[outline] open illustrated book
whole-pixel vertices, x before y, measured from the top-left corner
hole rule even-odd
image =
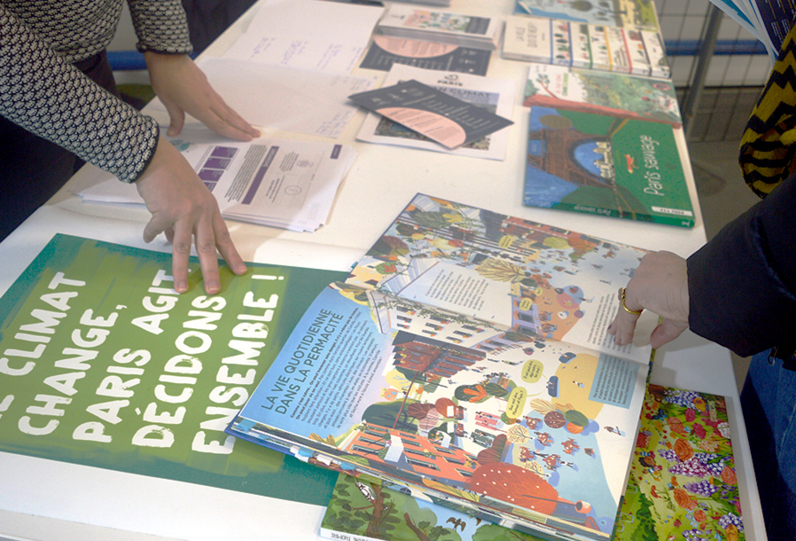
[[[725,398],[721,396],[649,384],[645,399],[630,478],[614,535],[616,541],[656,541],[664,539],[746,539],[740,511],[738,487],[730,437]],[[539,537],[508,529],[470,514],[461,513],[405,493],[390,490],[368,480],[340,474],[322,522],[320,533],[322,537],[339,541],[422,541],[432,539],[439,541],[538,541]],[[583,449],[573,449],[574,454],[582,453]]]
[[[262,381],[228,429],[230,433],[334,470],[380,478],[385,485],[422,493],[456,509],[473,511],[511,528],[566,539],[609,539],[629,470],[651,354],[650,347],[616,346],[605,331],[618,306],[616,294],[645,254],[642,250],[448,201],[418,194],[355,268],[345,283],[334,283],[324,290],[303,316]]]

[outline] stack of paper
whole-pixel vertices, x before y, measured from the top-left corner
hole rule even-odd
[[[217,199],[224,218],[302,232],[314,231],[326,223],[338,188],[353,164],[357,153],[352,148],[339,144],[284,140],[259,139],[246,143],[221,139],[207,129],[186,130],[179,138],[172,138],[171,142],[179,149]],[[107,179],[78,194],[85,202],[144,204],[134,185],[122,183],[99,170]]]
[[[428,41],[452,44],[480,49],[493,50],[497,48],[501,28],[500,21],[492,18],[457,14],[453,13],[431,11],[396,5],[391,7],[388,12],[377,26],[377,31],[385,35]]]
[[[764,0],[711,0],[712,3],[726,13],[765,45],[772,62],[777,58],[782,42],[790,29],[794,18],[793,4],[789,2],[772,2]]]

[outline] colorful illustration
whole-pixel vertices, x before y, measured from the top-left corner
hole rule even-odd
[[[632,270],[642,252],[585,236],[419,195],[344,283],[335,283],[323,291],[299,322],[275,362],[230,427],[231,434],[283,450],[309,462],[357,475],[370,475],[407,489],[445,499],[453,506],[480,510],[495,519],[506,518],[528,532],[540,528],[577,534],[590,539],[607,539],[611,534],[628,471],[649,362],[649,349],[625,350],[622,355],[647,355],[635,361],[565,341],[585,317],[579,310],[590,294],[601,289],[589,279],[592,272],[606,279]],[[603,284],[612,291],[609,300],[615,310],[615,286]],[[554,286],[560,276],[567,280],[565,288]]]
[[[171,255],[57,234],[0,301],[0,451],[322,505],[334,486],[334,476],[277,453],[226,435],[223,430],[253,390],[314,295],[341,274],[327,271],[249,264],[248,274],[237,278],[223,265],[221,271],[222,293],[212,297],[205,295],[197,260],[191,260],[190,291],[179,295],[172,288]]]
[[[659,31],[659,27],[654,2],[650,0],[517,0],[514,12],[519,15],[530,15],[579,22],[607,25],[632,29]]]
[[[553,108],[562,107],[571,110],[668,123],[675,127],[681,126],[682,122],[674,87],[671,82],[586,69],[579,69],[543,64],[529,64],[529,70],[525,93],[524,105],[528,107],[540,106]]]
[[[745,539],[725,401],[721,396],[650,385],[645,399],[630,480],[617,525],[618,539],[650,540],[671,539],[739,541]]]
[[[350,284],[375,289],[384,293],[509,327],[513,336],[559,340],[647,363],[650,353],[649,348],[616,348],[612,340],[606,340],[605,327],[616,307],[616,292],[627,280],[645,251],[581,234],[419,194],[360,261],[346,281]]]
[[[336,485],[321,526],[321,537],[345,541],[356,541],[364,538],[387,541],[521,541],[543,541],[539,537],[503,527],[485,519],[453,510],[413,496],[405,492],[386,489],[382,485],[348,475],[339,475]]]
[[[632,471],[613,539],[617,541],[655,541],[673,539],[716,541],[745,540],[724,399],[719,396],[651,385],[646,395]],[[340,475],[321,526],[321,537],[347,541],[355,541],[362,536],[387,541],[421,541],[434,538],[445,541],[535,541],[539,538],[492,523],[477,513],[459,512],[417,495],[347,475]]]
[[[532,107],[530,115],[524,204],[531,206],[559,209],[687,227],[693,227],[694,215],[682,164],[672,128],[661,123],[582,112],[560,108]]]

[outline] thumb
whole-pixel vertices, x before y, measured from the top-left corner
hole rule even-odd
[[[185,118],[185,113],[182,108],[166,100],[161,100],[166,108],[170,118],[170,125],[167,131],[167,136],[175,136],[179,134],[184,126]]]
[[[664,319],[661,324],[656,327],[653,331],[650,338],[650,343],[653,348],[657,348],[662,346],[667,343],[672,341],[685,331],[689,327],[688,322],[670,319]]]

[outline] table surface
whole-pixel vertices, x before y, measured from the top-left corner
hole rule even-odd
[[[360,111],[337,141],[354,146],[360,154],[339,191],[328,224],[313,234],[298,233],[234,222],[227,222],[241,255],[248,261],[341,270],[347,270],[364,254],[416,193],[420,192],[652,250],[666,249],[687,257],[705,243],[705,231],[690,166],[685,171],[696,214],[696,226],[690,229],[522,206],[527,109],[520,106],[528,65],[503,59],[495,52],[487,75],[515,82],[516,95],[507,157],[501,162],[357,142],[354,138],[365,115]],[[324,508],[214,488],[0,453],[0,539],[148,540],[153,539],[257,539],[277,533],[283,540],[315,540]],[[80,171],[57,195],[0,244],[3,271],[0,277],[0,295],[7,289],[56,232],[85,236],[132,246],[171,251],[162,237],[145,246],[141,235],[149,214],[140,208],[85,204],[73,194],[93,182],[90,166]],[[725,349],[688,332],[657,352],[652,382],[726,396],[747,539],[766,539],[730,353]],[[450,11],[496,17],[510,16],[514,0],[454,0]],[[218,57],[244,32],[255,11],[262,7],[258,2],[203,54]],[[265,136],[324,141],[329,139],[273,131]],[[675,130],[683,161],[689,165],[683,130]],[[162,112],[148,111],[161,122],[168,123]]]

